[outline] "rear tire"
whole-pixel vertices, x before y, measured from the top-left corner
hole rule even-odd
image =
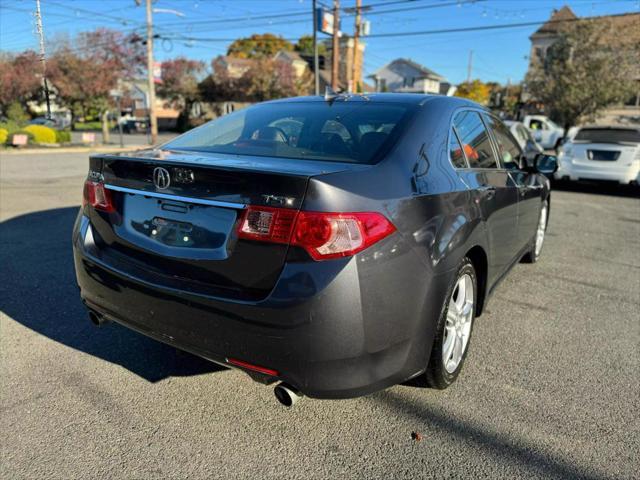
[[[535,263],[539,260],[545,237],[548,223],[548,213],[549,209],[547,200],[543,200],[541,207],[536,232],[531,241],[531,249],[526,253],[522,259],[522,263]]]
[[[442,312],[436,327],[436,333],[429,363],[423,376],[426,386],[437,389],[445,389],[455,381],[461,370],[468,351],[476,311],[477,299],[477,279],[474,267],[470,259],[465,257],[462,261],[447,291]]]

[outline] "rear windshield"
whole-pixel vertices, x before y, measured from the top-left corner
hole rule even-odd
[[[366,102],[337,101],[333,103],[325,102],[290,102],[259,104],[233,113],[210,122],[171,141],[162,147],[167,149],[278,157],[304,160],[308,159],[358,163],[374,163],[394,143],[402,129],[416,108],[412,105]]]
[[[574,141],[582,141],[592,143],[640,143],[640,131],[633,129],[581,129],[575,136]]]

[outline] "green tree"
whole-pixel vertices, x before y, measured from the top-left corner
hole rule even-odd
[[[294,50],[293,44],[282,37],[269,33],[264,34],[254,34],[250,37],[237,39],[228,47],[227,55],[238,58],[260,58],[271,57],[281,50]]]
[[[17,101],[10,104],[6,110],[6,115],[8,120],[15,123],[19,125],[24,125],[30,120],[30,116],[26,112],[21,103]]]
[[[640,64],[640,46],[635,44],[611,46],[613,35],[622,40],[621,32],[615,32],[608,23],[585,20],[570,25],[563,31],[560,37],[547,51],[544,61],[537,61],[525,80],[527,88],[534,98],[544,104],[549,116],[563,125],[566,133],[571,127],[584,120],[591,121],[605,107],[628,99],[633,93],[634,84],[638,75],[637,69]]]
[[[313,37],[310,35],[303,35],[297,42],[295,46],[295,50],[302,55],[309,56],[314,56],[313,41]],[[326,45],[323,42],[319,41],[317,43],[319,55],[326,55],[327,51]]]
[[[470,82],[465,82],[459,85],[458,85],[455,96],[468,99],[484,105],[489,101],[491,90],[491,86],[477,79]]]

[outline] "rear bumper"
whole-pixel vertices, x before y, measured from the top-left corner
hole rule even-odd
[[[589,165],[572,163],[566,159],[560,159],[559,167],[555,175],[556,179],[568,178],[573,181],[577,181],[582,179],[589,180],[600,180],[615,181],[622,184],[627,184],[637,180],[640,174],[640,170],[637,165],[626,166],[622,167],[613,165],[603,165],[599,164],[593,165]]]
[[[400,236],[386,238],[372,253],[368,250],[353,258],[322,262],[287,263],[274,289],[266,299],[256,302],[238,301],[193,294],[154,285],[112,268],[86,248],[81,230],[89,222],[80,214],[74,230],[73,244],[76,275],[82,298],[87,306],[108,318],[156,339],[222,364],[233,358],[278,371],[277,377],[264,377],[264,381],[282,380],[296,387],[308,396],[319,398],[346,398],[364,395],[401,382],[419,373],[426,365],[432,342],[434,324],[441,307],[434,299],[439,298],[441,281],[436,278],[425,278],[424,266],[409,249],[400,248],[405,254],[375,261],[376,252],[393,250],[402,240]]]

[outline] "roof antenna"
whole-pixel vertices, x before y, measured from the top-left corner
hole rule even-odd
[[[339,97],[339,94],[332,89],[331,87],[327,85],[325,89],[324,100],[330,103],[332,102]]]

